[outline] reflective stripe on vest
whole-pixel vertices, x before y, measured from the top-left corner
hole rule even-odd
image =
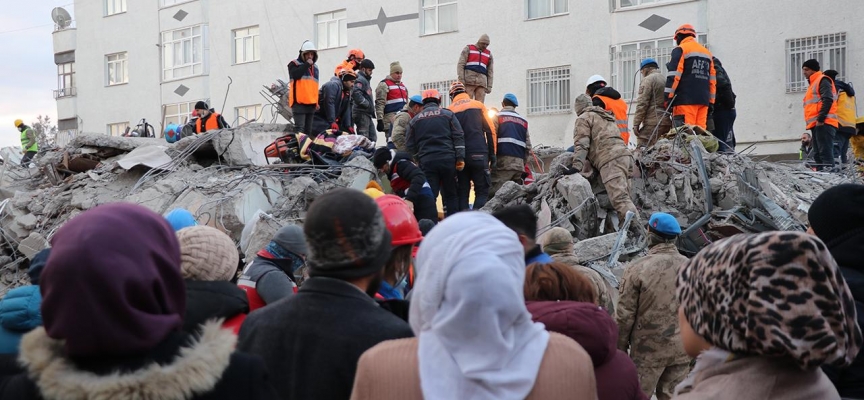
[[[396,82],[389,79],[384,79],[383,81],[388,87],[388,89],[384,111],[384,114],[395,113],[401,110],[408,101],[408,95],[407,88],[400,82]]]
[[[815,72],[810,80],[811,82],[803,100],[804,116],[807,129],[812,129],[818,122],[818,118],[822,103],[821,96],[819,92],[819,87],[823,78],[828,78],[831,83],[832,88],[833,102],[825,120],[825,124],[837,128],[839,124],[837,113],[838,107],[838,97],[836,89],[832,80],[826,76],[821,72]]]
[[[289,95],[289,107],[296,104],[307,105],[317,105],[319,98],[319,72],[318,67],[313,65],[306,69],[303,76],[297,80],[292,80]]]
[[[205,122],[204,130],[202,130],[201,122],[203,118],[198,118],[196,122],[196,133],[203,133],[207,131],[219,129],[218,125],[219,113],[211,112],[207,119],[206,124]]]
[[[609,111],[613,113],[622,138],[626,144],[629,143],[629,135],[630,137],[628,126],[629,123],[627,115],[627,104],[621,99],[615,100],[605,96],[599,95],[595,95],[594,98],[600,98],[605,104],[605,110]]]
[[[528,124],[524,117],[514,112],[503,111],[498,113],[498,145],[497,154],[501,156],[510,156],[525,159],[527,152],[527,138]]]
[[[466,69],[486,75],[488,75],[488,67],[491,57],[491,53],[488,49],[481,51],[474,45],[468,45],[469,52],[465,66]]]
[[[28,140],[27,135],[31,128],[28,128],[21,132],[21,137],[22,149],[25,153],[28,152],[33,152],[38,151],[38,145],[36,141],[33,142],[29,147],[25,147],[25,142]]]
[[[837,113],[840,127],[846,127],[855,128],[857,116],[855,101],[855,96],[849,96],[845,91],[838,94],[838,109]]]

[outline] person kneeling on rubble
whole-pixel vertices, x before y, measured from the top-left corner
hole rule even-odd
[[[297,225],[289,225],[280,229],[266,247],[258,252],[256,258],[244,271],[238,281],[238,286],[245,291],[248,297],[250,312],[294,294],[298,291],[294,275],[297,270],[305,264],[305,258],[308,250],[302,228]]]
[[[593,106],[591,98],[583,94],[576,98],[574,108],[578,116],[574,130],[574,154],[572,160],[572,167],[565,171],[566,176],[579,173],[589,180],[595,176],[595,172],[599,169],[600,178],[606,189],[612,205],[618,214],[622,225],[627,211],[631,211],[635,214],[634,218],[638,220],[638,211],[631,199],[631,183],[630,176],[634,163],[633,157],[622,137],[615,121],[615,117],[609,112],[598,106]],[[638,226],[638,221],[633,221],[630,226]]]
[[[414,163],[408,153],[399,152],[381,146],[374,152],[373,163],[377,170],[387,175],[394,193],[405,200],[413,211],[416,220],[428,219],[434,221],[438,221],[438,214],[435,200],[430,186],[423,171]]]
[[[195,106],[195,109],[199,117],[196,121],[195,126],[195,133],[198,134],[204,133],[211,130],[224,129],[230,127],[221,115],[214,110],[208,107],[206,103],[202,101],[198,101]]]

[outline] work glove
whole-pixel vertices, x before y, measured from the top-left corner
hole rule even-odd
[[[456,169],[457,171],[461,171],[464,170],[465,164],[464,160],[462,159],[457,159],[456,164]]]
[[[490,170],[491,169],[495,169],[495,168],[497,164],[497,156],[493,154],[489,157]]]
[[[385,132],[383,120],[378,119],[380,120],[377,121],[377,125],[376,127],[378,132]]]
[[[396,148],[395,144],[391,141],[388,141],[387,144],[387,148],[393,150],[397,149]]]
[[[333,122],[330,127],[332,131],[338,131],[339,129],[339,125],[337,123]]]

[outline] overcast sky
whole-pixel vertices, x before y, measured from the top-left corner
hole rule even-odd
[[[14,120],[19,118],[29,124],[35,121],[38,115],[49,115],[56,124],[56,105],[52,91],[57,89],[57,75],[56,66],[53,61],[53,44],[52,40],[53,24],[51,17],[51,11],[54,7],[63,6],[72,12],[71,0],[0,0],[0,54],[3,60],[0,66],[0,146],[20,145],[20,133],[14,128]]]

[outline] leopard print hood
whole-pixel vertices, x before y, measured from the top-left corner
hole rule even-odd
[[[824,364],[844,366],[852,363],[862,343],[862,333],[856,322],[855,305],[849,289],[824,243],[817,238],[800,232],[768,232],[754,235],[738,235],[716,242],[702,250],[680,270],[677,285],[677,294],[686,317],[696,333],[713,345],[736,354],[789,357],[802,369],[812,369]]]

